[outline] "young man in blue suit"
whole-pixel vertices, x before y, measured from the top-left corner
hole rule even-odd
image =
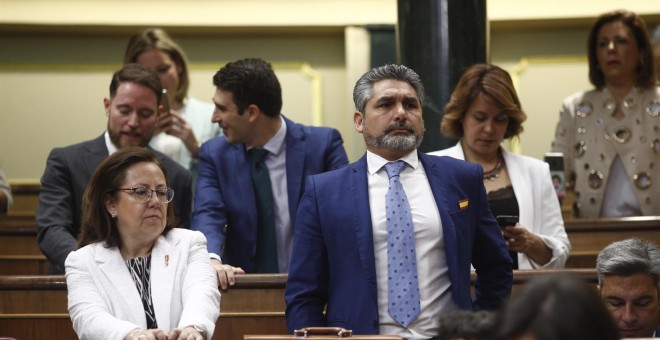
[[[234,274],[262,272],[288,272],[296,210],[303,191],[304,180],[307,176],[339,168],[348,163],[341,136],[336,129],[303,126],[295,123],[281,115],[282,100],[280,84],[269,63],[259,59],[244,59],[229,63],[216,73],[213,80],[217,89],[213,98],[215,106],[213,122],[219,124],[223,131],[223,136],[210,140],[202,145],[199,155],[199,175],[196,187],[192,228],[204,232],[208,241],[208,249],[217,272],[220,284],[223,289],[234,283]],[[262,204],[256,198],[262,199],[255,190],[251,153],[266,150],[264,161],[270,183],[269,204]],[[274,234],[265,238],[260,225],[266,210],[273,210],[268,221],[274,221]],[[271,242],[272,257],[266,254],[267,242]],[[264,257],[274,261],[269,265],[261,263]]]
[[[289,331],[305,327],[322,326],[343,327],[359,334],[395,334],[407,339],[432,339],[438,336],[440,313],[456,309],[497,309],[509,295],[512,281],[512,263],[499,227],[489,209],[483,182],[483,170],[479,165],[444,157],[430,156],[417,151],[423,136],[422,106],[424,98],[423,86],[417,74],[406,66],[386,65],[367,72],[356,84],[353,95],[356,108],[354,123],[356,130],[364,136],[368,152],[360,160],[341,169],[307,178],[296,220],[293,251],[286,290],[286,315]],[[477,270],[476,299],[471,298],[470,285],[471,264]],[[392,166],[402,170],[391,173]],[[397,196],[390,202],[392,190]],[[408,223],[396,224],[407,219]]]

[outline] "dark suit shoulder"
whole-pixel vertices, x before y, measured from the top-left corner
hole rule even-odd
[[[207,149],[211,155],[220,155],[220,157],[225,156],[224,151],[233,148],[238,148],[243,147],[243,144],[232,144],[227,141],[225,136],[219,136],[206,141],[203,145],[203,149]]]
[[[329,127],[318,126],[314,126],[300,125],[307,136],[308,135],[314,136],[317,135],[327,135],[337,131],[336,129]]]
[[[284,117],[287,127],[288,133],[293,135],[294,137],[303,138],[311,138],[326,139],[328,135],[335,133],[339,134],[338,130],[329,127],[315,126],[304,125],[293,121],[285,117]]]
[[[476,175],[480,172],[481,167],[479,164],[473,163],[447,156],[438,156],[419,153],[419,157],[426,170],[431,169],[442,171],[454,172],[459,174],[466,172]]]
[[[361,175],[366,176],[366,163],[362,163],[362,160],[357,160],[359,161],[347,165],[343,167],[321,173],[308,176],[308,180],[314,181],[317,187],[326,184],[333,186],[337,183],[345,181],[349,176],[363,174]]]
[[[84,151],[91,152],[98,152],[105,153],[106,157],[108,154],[107,148],[105,145],[104,135],[102,135],[94,139],[81,142],[62,147],[56,147],[51,150],[50,154],[72,155],[79,159],[81,155],[80,152]]]

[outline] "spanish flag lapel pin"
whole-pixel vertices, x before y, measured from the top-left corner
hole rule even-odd
[[[464,210],[468,208],[469,201],[467,200],[469,199],[464,199],[459,201],[458,202],[458,203],[460,210]]]

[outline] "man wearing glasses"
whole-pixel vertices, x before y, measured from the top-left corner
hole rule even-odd
[[[49,274],[64,274],[64,262],[69,253],[77,248],[76,239],[79,233],[83,193],[92,174],[101,161],[118,149],[129,146],[147,147],[155,128],[157,120],[163,109],[159,104],[162,93],[162,86],[157,74],[146,67],[135,64],[128,64],[113,74],[110,86],[110,97],[103,100],[108,122],[106,132],[94,139],[62,148],[54,148],[49,155],[44,173],[41,179],[41,188],[36,215],[39,247],[51,263]],[[167,170],[168,183],[177,195],[173,202],[174,213],[176,218],[175,226],[188,228],[192,201],[192,185],[190,173],[177,163],[161,153],[151,149]],[[136,196],[151,196],[152,192],[132,190]],[[156,192],[160,196],[169,194]]]

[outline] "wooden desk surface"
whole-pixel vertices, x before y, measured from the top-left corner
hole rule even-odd
[[[634,237],[648,240],[660,245],[660,216],[645,216],[643,217],[609,218],[595,219],[573,219],[565,221],[565,228],[572,246],[572,252],[585,254],[585,252],[590,252],[595,255],[612,242]]]

